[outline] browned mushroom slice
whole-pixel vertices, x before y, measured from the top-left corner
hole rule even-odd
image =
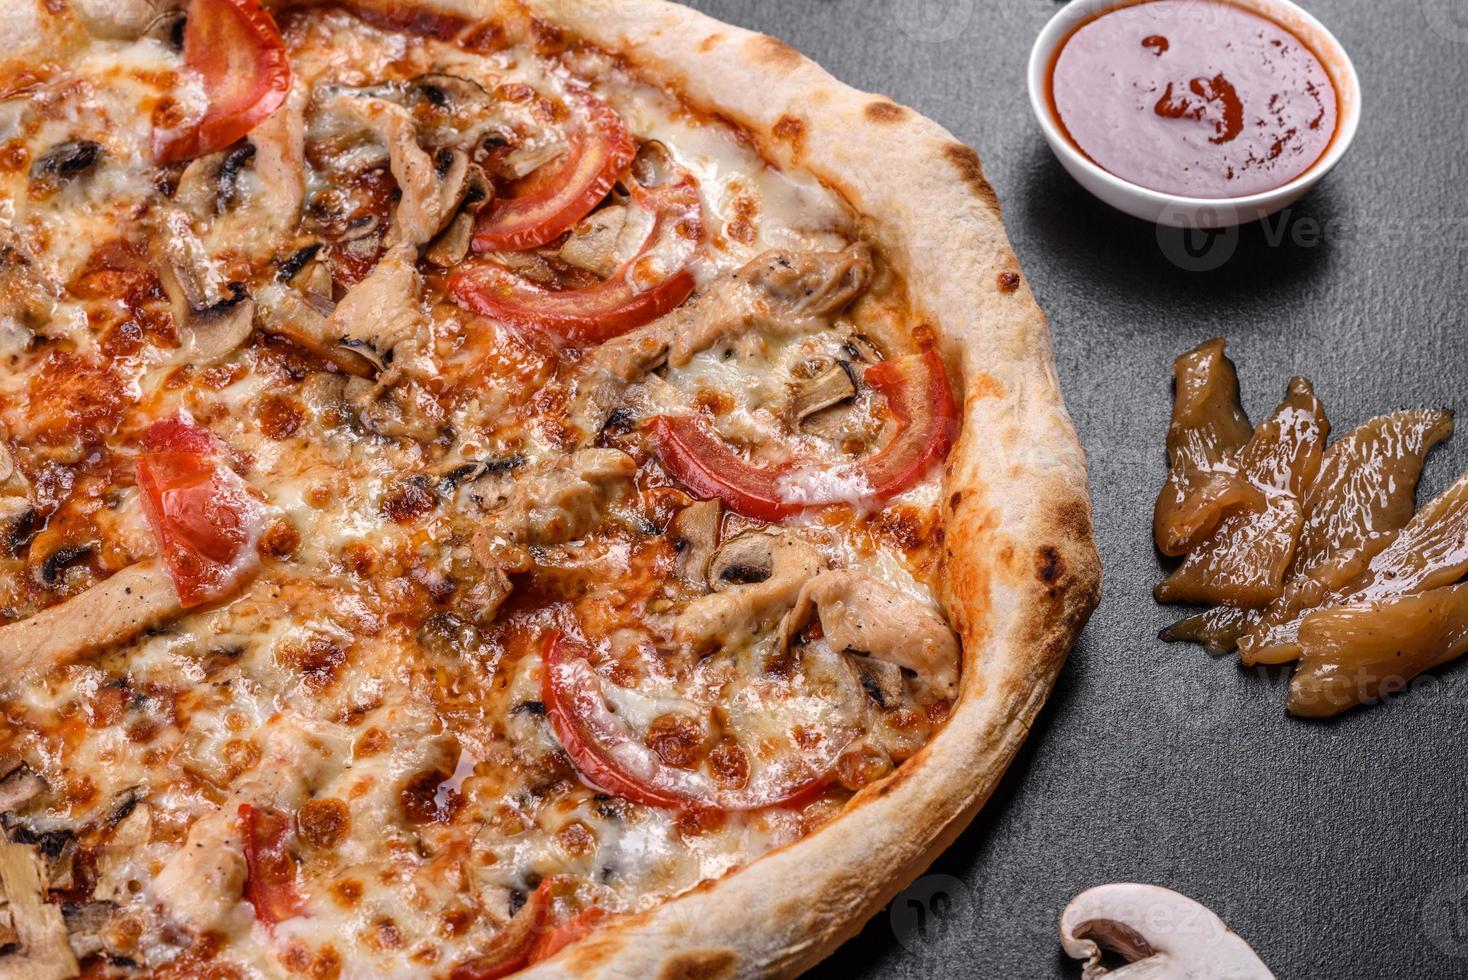
[[[710,564],[719,543],[721,520],[721,505],[717,499],[694,502],[681,510],[673,519],[669,527],[669,538],[678,553],[677,567],[680,576],[689,581],[703,583]]]
[[[1329,425],[1308,381],[1297,377],[1291,381],[1286,398],[1270,419],[1263,423],[1239,454],[1239,471],[1259,493],[1263,505],[1247,504],[1230,510],[1214,530],[1154,592],[1161,602],[1185,602],[1253,608],[1265,606],[1282,593],[1284,575],[1290,564],[1303,522],[1300,494],[1318,473]]]
[[[1307,615],[1299,627],[1300,662],[1291,682],[1287,710],[1298,716],[1326,717],[1402,689],[1414,676],[1468,652],[1468,582],[1415,594],[1318,610]]]
[[[1302,595],[1295,602],[1295,610],[1307,610],[1326,604],[1355,603],[1393,598],[1451,585],[1468,573],[1468,474],[1463,475],[1441,495],[1423,507],[1395,538],[1366,565],[1365,569],[1332,592],[1308,576],[1298,580]],[[1264,623],[1239,639],[1239,647],[1244,663],[1286,663],[1302,655],[1299,632],[1306,612],[1300,612],[1284,621]]]
[[[1170,471],[1154,509],[1154,536],[1158,549],[1171,557],[1187,553],[1216,527],[1227,509],[1245,503],[1261,504],[1260,494],[1239,472],[1232,457],[1253,436],[1250,424],[1239,402],[1238,380],[1234,365],[1224,354],[1225,342],[1217,337],[1180,356],[1174,363],[1176,386],[1172,416],[1167,438]]]

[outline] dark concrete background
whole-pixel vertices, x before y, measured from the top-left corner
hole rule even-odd
[[[1335,173],[1286,215],[1219,239],[1190,259],[1178,238],[1110,210],[1081,191],[1054,162],[1029,112],[1024,71],[1029,45],[1058,4],[1048,0],[692,0],[714,16],[784,38],[854,86],[886,94],[935,118],[979,151],[1003,205],[1009,232],[1033,291],[1050,318],[1067,401],[1089,455],[1098,539],[1106,570],[1104,596],[1032,734],[987,809],[918,883],[818,970],[817,975],[876,977],[1078,977],[1056,942],[1056,918],[1069,897],[1090,885],[1122,879],[1159,883],[1196,897],[1224,917],[1281,977],[1468,977],[1468,665],[1450,665],[1401,697],[1324,724],[1294,720],[1282,710],[1287,673],[1246,670],[1189,646],[1168,646],[1153,638],[1175,613],[1153,603],[1149,591],[1164,570],[1150,543],[1150,505],[1163,474],[1171,359],[1200,340],[1223,334],[1239,367],[1247,408],[1257,421],[1271,411],[1293,372],[1311,377],[1339,435],[1374,414],[1418,404],[1468,409],[1464,301],[1468,278],[1468,163],[1468,0],[1306,0],[1356,59],[1364,92],[1364,119],[1355,144]],[[1431,458],[1424,492],[1435,493],[1468,466],[1468,431]]]

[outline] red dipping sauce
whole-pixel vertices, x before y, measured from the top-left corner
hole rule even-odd
[[[1337,95],[1321,60],[1300,38],[1275,22],[1243,8],[1215,0],[1150,0],[1110,10],[1078,27],[1059,48],[1050,73],[1050,101],[1057,120],[1071,142],[1100,167],[1125,180],[1154,190],[1198,198],[1230,198],[1275,189],[1303,174],[1324,154],[1337,123]]]

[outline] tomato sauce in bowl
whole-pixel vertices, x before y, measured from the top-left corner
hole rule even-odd
[[[1058,48],[1050,68],[1048,92],[1053,114],[1066,138],[1096,165],[1119,178],[1156,191],[1194,198],[1235,198],[1279,188],[1305,173],[1326,153],[1337,127],[1338,97],[1330,75],[1311,47],[1285,27],[1259,14],[1220,0],[1148,0],[1111,9],[1077,26]]]

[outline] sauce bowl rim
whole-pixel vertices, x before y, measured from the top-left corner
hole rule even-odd
[[[1338,124],[1326,149],[1304,172],[1280,186],[1246,195],[1227,197],[1195,197],[1157,190],[1120,177],[1103,168],[1080,150],[1062,129],[1048,98],[1049,77],[1057,52],[1079,25],[1121,8],[1152,2],[1156,0],[1071,0],[1048,20],[1031,47],[1027,67],[1029,103],[1053,152],[1086,171],[1088,175],[1116,191],[1136,196],[1155,208],[1211,209],[1248,209],[1268,205],[1279,198],[1301,194],[1329,172],[1353,142],[1361,118],[1361,91],[1359,78],[1350,55],[1332,32],[1306,9],[1289,0],[1199,0],[1195,2],[1228,4],[1266,17],[1293,33],[1300,33],[1287,22],[1298,19],[1315,34],[1302,39],[1325,64],[1332,83],[1337,89]],[[1272,11],[1285,11],[1290,17],[1271,16]]]

